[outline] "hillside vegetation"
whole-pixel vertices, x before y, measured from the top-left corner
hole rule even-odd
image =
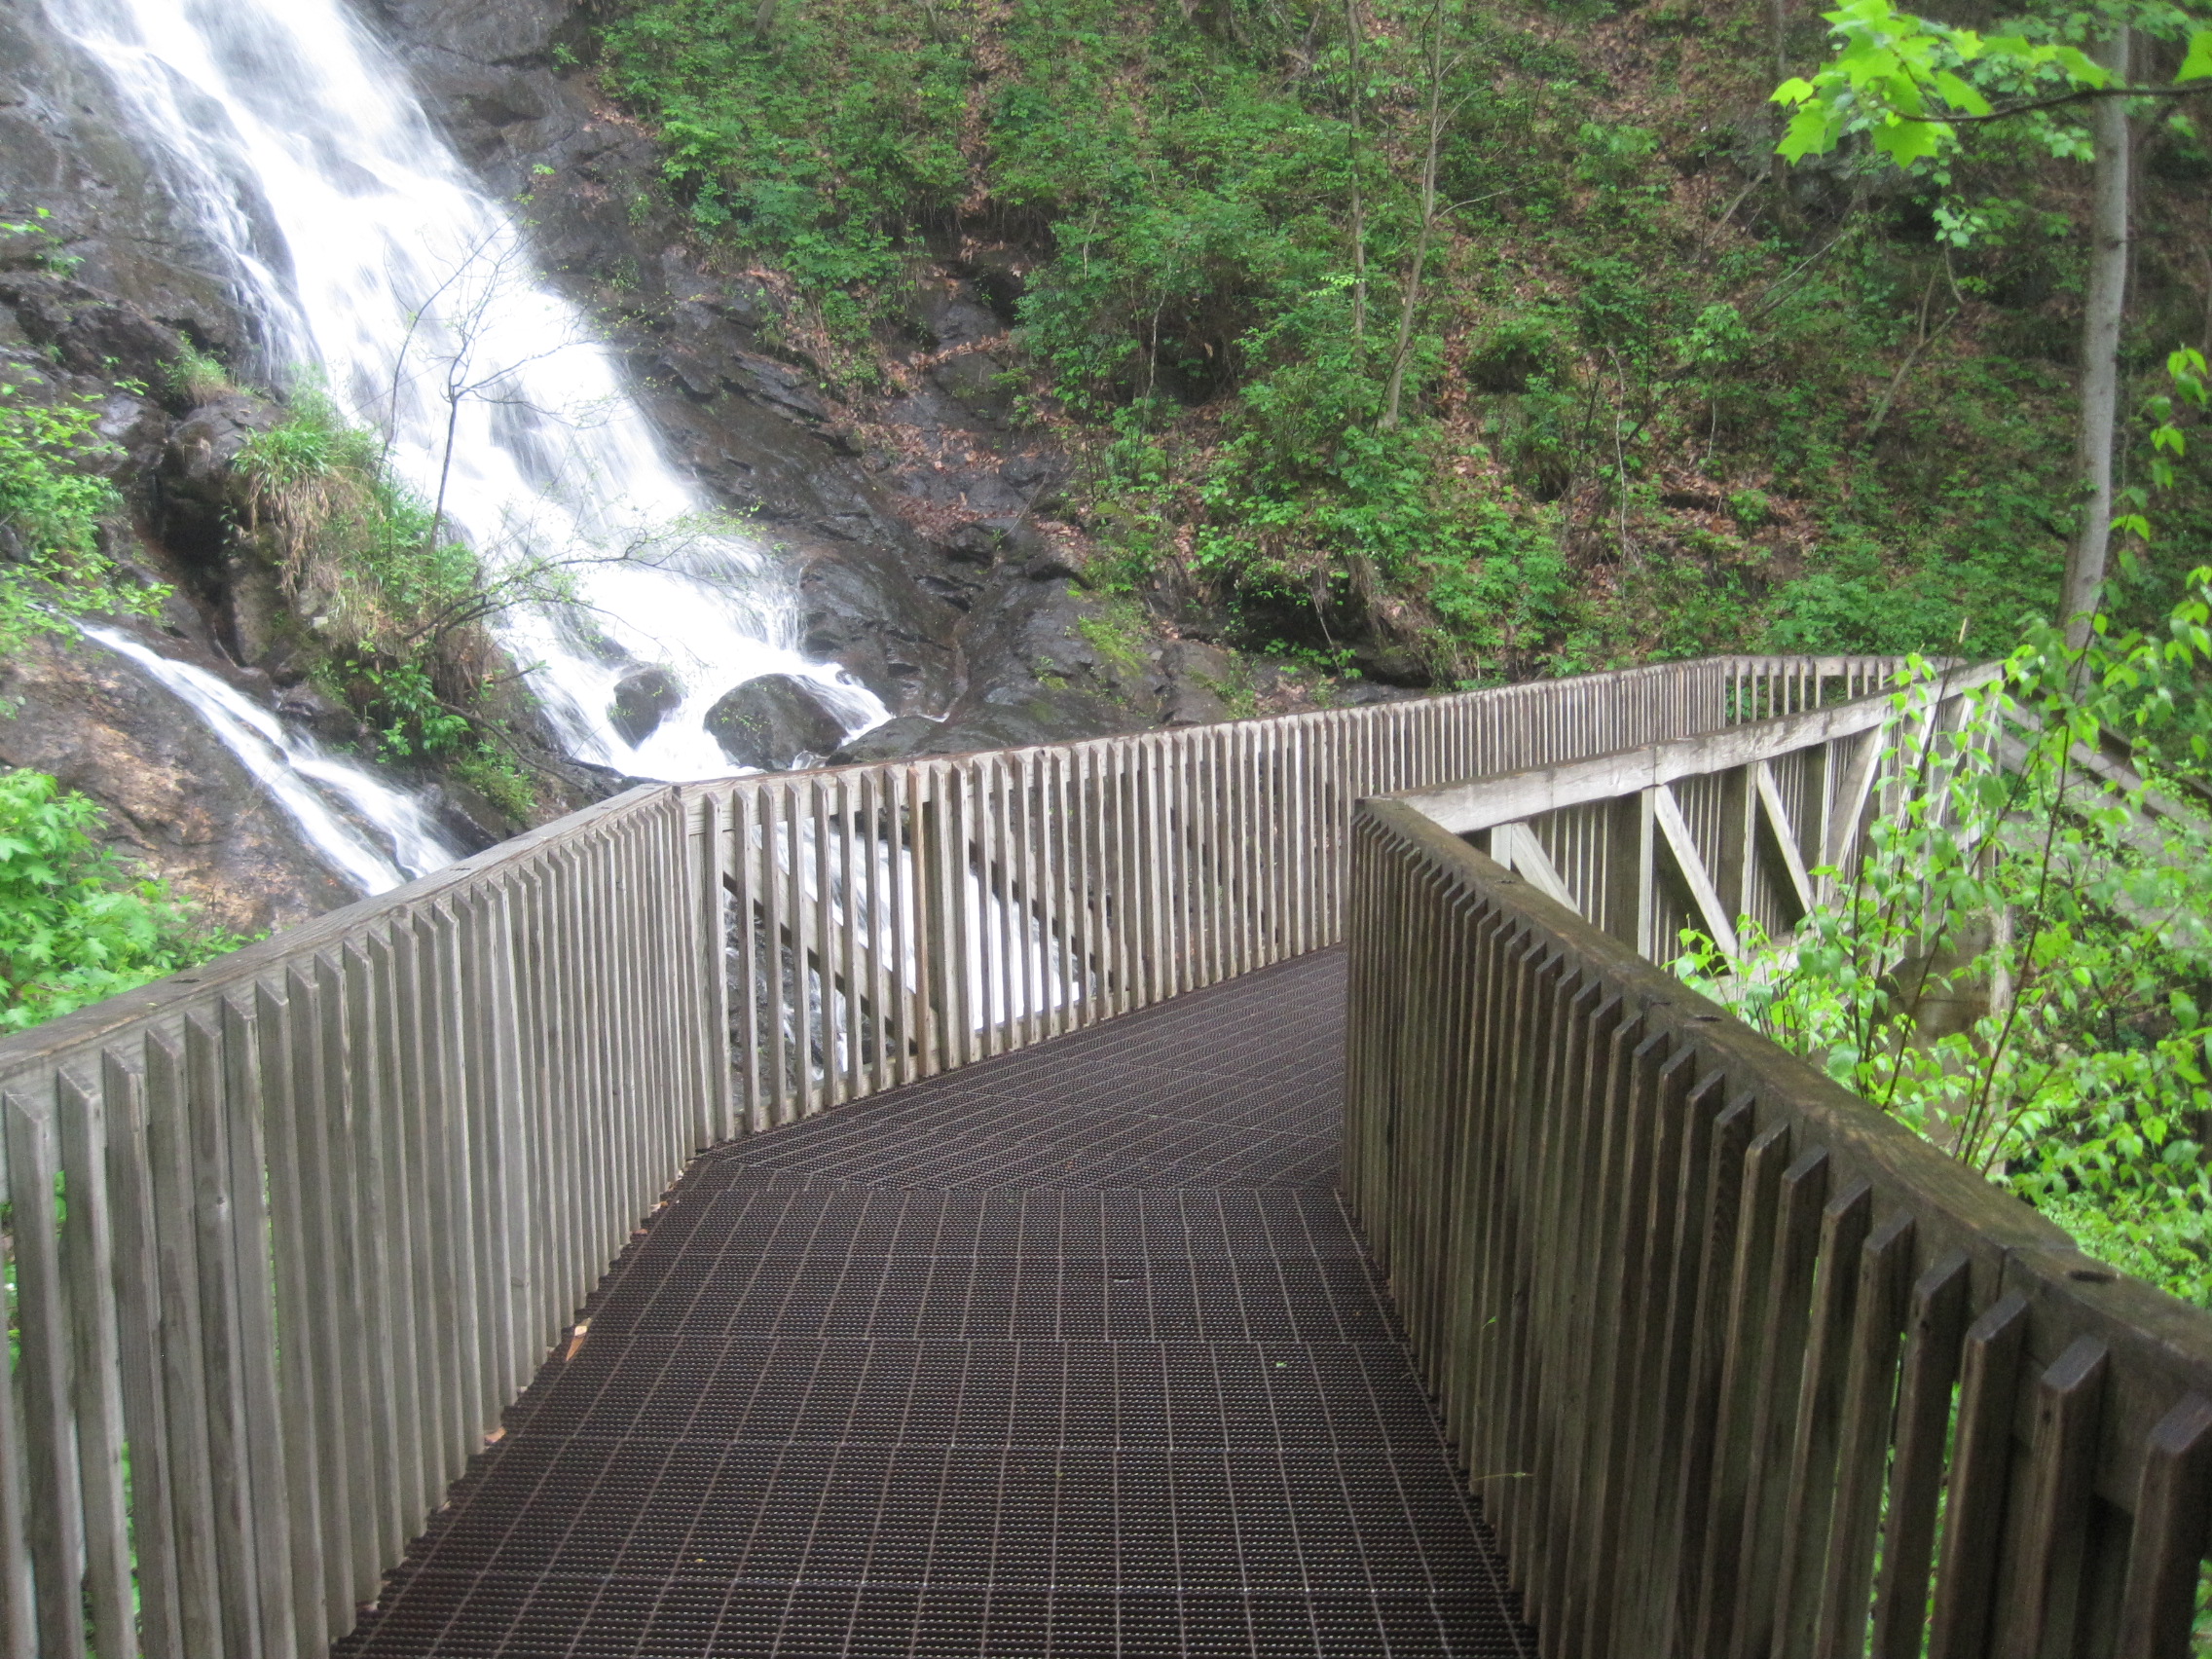
[[[1489,681],[1738,647],[2004,650],[2054,600],[2071,512],[2068,455],[2087,175],[2025,134],[1986,128],[1946,166],[1910,174],[1850,150],[1788,170],[1773,163],[1778,69],[1818,61],[1824,30],[1810,8],[1777,54],[1765,4],[1514,5],[1495,0],[614,0],[600,42],[603,84],[664,139],[667,186],[698,233],[786,276],[847,395],[866,400],[918,261],[1013,249],[1026,277],[1016,308],[1025,411],[1081,455],[1080,486],[1051,508],[1088,534],[1093,581],[1143,593],[1197,594],[1233,607],[1243,641],[1411,682]],[[2169,349],[2202,344],[2212,301],[2211,151],[2178,126],[2142,122],[2129,348],[2136,410]],[[2159,542],[2122,603],[2162,611],[2202,538],[2206,503],[2193,458],[2160,504]],[[2122,445],[2140,472],[2149,421]]]

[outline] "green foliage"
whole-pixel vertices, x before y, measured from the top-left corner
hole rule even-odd
[[[38,207],[24,220],[0,219],[0,265],[22,264],[65,276],[73,274],[80,261],[65,251],[65,243],[53,225],[51,209]]]
[[[1811,79],[1790,78],[1775,91],[1772,100],[1794,112],[1778,152],[1790,161],[1830,152],[1849,134],[1864,134],[1874,150],[1901,167],[1936,159],[1959,141],[1959,121],[2039,117],[2045,108],[2114,87],[2112,74],[2072,42],[2032,18],[2018,34],[1986,35],[1898,11],[1888,0],[1852,0],[1838,11],[1823,14],[1831,26],[1835,54]],[[2212,29],[2193,27],[2186,12],[2156,6],[2128,20],[2152,33],[2181,34],[2188,44],[2173,85],[2212,79]],[[2032,129],[2054,156],[2086,159],[2087,147],[2073,129],[2037,120]],[[2097,24],[2077,13],[2063,21],[2075,32]]]
[[[1728,648],[1937,648],[2009,649],[2021,616],[2050,605],[2071,505],[2066,459],[2069,370],[2053,345],[2080,279],[2074,196],[2040,173],[2082,132],[2071,106],[1975,129],[1977,141],[1862,189],[1867,169],[1843,155],[1778,191],[1735,172],[1725,101],[1765,92],[1764,56],[1700,43],[1675,99],[1619,66],[1658,42],[1764,35],[1761,8],[1601,9],[1570,32],[1541,8],[1448,0],[1434,243],[1408,327],[1403,424],[1379,431],[1420,208],[1430,0],[1368,0],[1356,65],[1336,0],[1187,11],[1172,0],[784,4],[763,38],[752,0],[614,0],[602,59],[608,86],[664,137],[669,191],[708,238],[780,266],[849,354],[908,350],[907,271],[958,239],[1012,245],[1027,276],[1018,311],[1020,407],[1054,424],[1086,461],[1070,513],[1095,541],[1090,578],[1122,593],[1196,586],[1235,608],[1247,644],[1340,656],[1350,642],[1382,645],[1452,681]],[[2075,84],[2083,23],[2056,15],[1929,46],[1925,108],[1942,114],[1947,74],[1996,106]],[[1816,88],[1849,132],[1882,124],[1880,75],[1916,74],[1917,23],[1889,7],[1838,12],[1868,52]],[[2199,450],[2158,447],[2155,409],[2129,437],[2177,473],[2173,541],[2212,528]],[[2194,337],[2202,295],[2177,254],[2161,343]],[[2194,246],[2191,217],[2143,247]],[[2203,418],[2176,383],[2176,434]]]
[[[93,803],[34,770],[0,771],[0,1030],[26,1027],[232,949],[240,941],[202,928],[162,883],[145,878],[93,839],[99,814]]]
[[[1074,625],[1084,641],[1107,660],[1128,674],[1142,674],[1148,666],[1144,653],[1147,640],[1139,611],[1124,604],[1110,607],[1100,614],[1083,617]]]
[[[187,344],[173,361],[164,365],[163,376],[168,390],[195,406],[211,401],[236,388],[227,370],[217,358]]]
[[[123,504],[112,484],[88,467],[111,447],[97,433],[98,411],[96,398],[38,400],[28,381],[21,385],[0,383],[0,652],[16,649],[34,633],[67,631],[69,614],[152,611],[163,597],[162,590],[126,582],[102,546],[102,525],[122,515]]]
[[[482,623],[503,606],[558,596],[559,576],[543,560],[493,574],[464,544],[439,535],[433,511],[392,476],[379,438],[345,422],[326,398],[308,387],[294,395],[287,419],[247,440],[233,462],[246,486],[247,532],[268,546],[294,611],[309,629],[325,685],[368,719],[381,754],[397,758],[424,756],[470,766],[473,781],[520,818],[535,806],[527,782],[506,757],[482,700],[498,659]]]
[[[1769,941],[1749,922],[1734,956],[1691,933],[1684,976],[1868,1100],[2075,1228],[2083,1244],[2201,1302],[2212,1287],[2206,1222],[2212,1184],[2203,1151],[2212,1105],[2212,822],[2171,766],[2201,775],[2212,759],[2212,570],[2204,570],[2157,630],[2103,632],[2083,654],[2041,626],[1990,684],[1974,692],[1961,734],[1936,736],[1923,715],[1934,677],[1925,667],[1899,699],[1888,736],[1903,809],[1877,822],[1862,867],[1786,941]],[[1987,1003],[1964,1031],[1925,1031],[1923,1011],[1947,992]],[[2144,776],[2091,765],[2110,733],[2128,743]]]
[[[1793,77],[1776,90],[1773,100],[1795,111],[1779,151],[1788,161],[1830,151],[1847,132],[1865,132],[1875,150],[1901,166],[1934,157],[1958,137],[1951,116],[1988,117],[1994,106],[1967,75],[1979,65],[2026,100],[2042,93],[2100,88],[2110,84],[2110,74],[2074,44],[2033,41],[2024,35],[1986,36],[1899,12],[1887,0],[1854,0],[1826,17],[1834,32],[1836,55],[1810,81]]]
[[[957,132],[967,94],[969,60],[961,43],[938,38],[927,8],[827,3],[783,7],[767,38],[756,32],[754,0],[662,0],[617,21],[606,34],[605,72],[613,91],[652,112],[666,145],[664,170],[696,225],[775,256],[817,298],[900,276],[903,242],[920,226],[949,214],[964,193],[968,174]]]

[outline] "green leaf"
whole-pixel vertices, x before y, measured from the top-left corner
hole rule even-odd
[[[1991,113],[1991,106],[1978,91],[1956,74],[1949,71],[1940,71],[1935,77],[1936,86],[1945,99],[1953,108],[1977,116]]]
[[[1901,167],[1937,154],[1944,142],[1955,135],[1948,124],[1933,121],[1905,121],[1898,120],[1877,128],[1872,135],[1873,146]]]
[[[1825,154],[1833,148],[1838,129],[1822,106],[1811,106],[1800,109],[1790,122],[1776,153],[1793,163],[1810,154]]]
[[[2181,84],[2195,80],[2212,78],[2212,30],[2199,30],[2193,32],[2185,58],[2175,77],[2175,84]]]

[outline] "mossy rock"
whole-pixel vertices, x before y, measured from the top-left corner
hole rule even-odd
[[[830,755],[844,741],[844,721],[827,706],[813,682],[795,676],[777,674],[750,679],[718,700],[707,715],[704,724],[732,764],[762,769],[780,769]]]

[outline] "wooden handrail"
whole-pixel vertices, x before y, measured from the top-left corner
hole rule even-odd
[[[2059,1229],[1653,966],[1658,929],[1605,914],[1604,880],[1514,873],[1453,831],[1476,821],[1564,849],[1574,820],[1636,827],[1651,791],[1702,789],[1713,840],[1765,812],[1745,774],[1805,762],[1789,783],[1801,803],[1843,789],[1826,751],[1871,729],[1847,717],[1738,728],[1701,746],[1729,769],[1703,776],[1648,752],[1563,771],[1633,789],[1613,801],[1509,786],[1487,807],[1480,788],[1362,801],[1353,826],[1346,1188],[1392,1279],[1411,1336],[1514,1570],[1544,1653],[1603,1659],[1730,1654],[2187,1656],[2212,1503],[2212,1316],[2083,1255]],[[1507,817],[1553,800],[1551,823]]]
[[[1337,941],[1354,798],[1597,754],[1866,693],[1896,671],[1890,660],[1741,657],[1081,744],[634,791],[416,883],[0,1043],[0,1132],[20,1362],[0,1370],[0,1654],[278,1659],[341,1636],[669,1183],[695,1150]]]

